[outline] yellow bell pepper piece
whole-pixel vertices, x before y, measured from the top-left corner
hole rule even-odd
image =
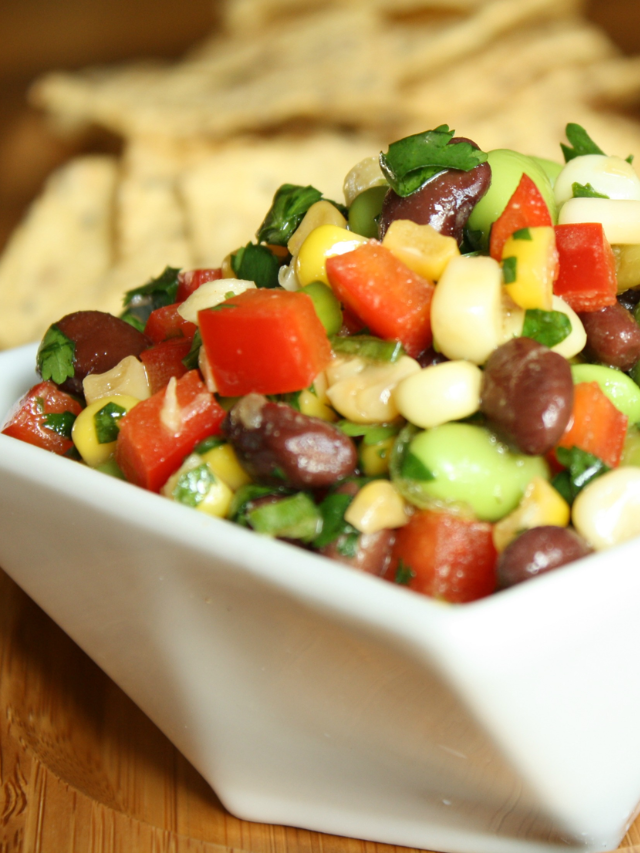
[[[288,241],[287,248],[291,255],[295,256],[298,252],[303,242],[311,232],[322,225],[332,225],[346,229],[347,221],[334,204],[326,200],[320,200],[309,207],[305,215],[296,230]]]
[[[521,532],[538,526],[549,525],[564,527],[568,526],[570,518],[570,507],[561,495],[544,479],[540,477],[534,477],[529,484],[518,507],[495,524],[493,530],[493,538],[496,549],[500,552]]]
[[[540,309],[548,311],[552,310],[553,283],[555,278],[558,261],[554,229],[550,226],[538,226],[519,230],[507,240],[504,247],[502,265],[505,289],[516,304],[525,309]]]
[[[343,254],[353,250],[366,241],[366,238],[339,226],[329,224],[325,224],[314,229],[306,238],[300,247],[298,254],[295,260],[295,270],[300,286],[304,287],[314,281],[320,281],[329,285],[326,270],[326,259],[331,256]]]
[[[442,235],[430,225],[420,225],[409,220],[394,220],[387,230],[383,239],[382,244],[387,248],[402,262],[419,275],[432,281],[438,281],[450,260],[460,254],[456,240],[452,237]]]

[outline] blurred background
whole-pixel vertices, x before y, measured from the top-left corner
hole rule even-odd
[[[556,158],[565,121],[581,121],[608,153],[640,152],[640,2],[633,0],[254,0],[1,0],[0,17],[0,349],[35,338],[57,316],[77,306],[114,310],[121,292],[158,272],[157,265],[217,265],[225,253],[251,236],[276,186],[284,180],[322,184],[326,173],[335,169],[337,193],[347,167],[392,139],[445,121],[486,148],[507,147]],[[16,229],[34,199],[39,209],[17,235]],[[233,209],[246,207],[244,219],[224,216],[234,192]],[[83,238],[81,229],[91,220],[102,228]],[[87,154],[103,156],[100,162],[82,160]],[[80,211],[80,197],[93,201]],[[74,172],[59,168],[78,163]]]

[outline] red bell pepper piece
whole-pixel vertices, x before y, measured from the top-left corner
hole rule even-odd
[[[431,302],[435,288],[433,284],[415,273],[399,260],[385,247],[374,241],[368,241],[351,252],[327,258],[326,265],[328,279],[335,294],[374,334],[384,339],[400,341],[409,355],[415,357],[432,344],[430,316]]]
[[[156,343],[172,338],[180,337],[192,339],[197,329],[197,325],[184,319],[178,312],[179,302],[158,308],[151,312],[145,326],[144,333],[151,340]]]
[[[552,226],[553,222],[547,205],[533,180],[524,172],[518,185],[502,213],[492,225],[490,239],[490,255],[496,260],[502,260],[504,245],[509,237],[518,230],[529,227],[546,226]]]
[[[2,433],[63,456],[72,449],[73,443],[69,437],[71,425],[76,416],[82,411],[82,405],[70,395],[60,389],[52,382],[48,380],[33,386],[19,402],[2,430]],[[61,417],[67,414],[67,418]]]
[[[593,311],[616,303],[617,286],[615,258],[600,223],[559,224],[555,227],[556,243],[559,258],[558,269],[558,276],[554,285],[554,293],[564,299],[577,312]]]
[[[178,275],[178,288],[176,297],[176,301],[179,303],[184,301],[204,283],[209,281],[222,279],[222,268],[198,268],[200,269],[182,270]]]
[[[571,419],[565,432],[557,446],[569,449],[574,446],[598,457],[607,465],[612,468],[619,465],[626,434],[628,419],[607,397],[596,382],[585,382],[574,385],[574,401]]]
[[[167,388],[140,402],[121,419],[115,458],[128,481],[147,489],[157,492],[195,446],[206,437],[219,433],[225,412],[205,386],[197,370],[192,370],[176,381],[175,388],[176,406],[172,404],[171,387]],[[177,427],[173,424],[167,425],[163,413],[171,418],[177,416]]]
[[[496,588],[496,566],[497,554],[493,541],[491,524],[444,512],[428,510],[418,510],[411,518],[408,524],[398,530],[389,566],[384,575],[386,579],[401,584],[428,596],[453,603],[469,602],[490,595]]]
[[[165,387],[171,377],[179,378],[187,372],[187,368],[183,365],[183,360],[189,353],[191,346],[191,341],[183,337],[176,337],[161,342],[142,352],[139,357],[144,365],[152,395]]]
[[[331,357],[331,348],[324,328],[308,295],[301,292],[265,289],[251,289],[231,298],[215,308],[200,311],[198,317],[204,347],[218,391],[224,396],[240,396],[252,392],[275,394],[297,391],[310,386],[316,377],[327,365]]]

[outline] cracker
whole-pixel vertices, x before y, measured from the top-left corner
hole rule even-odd
[[[106,156],[81,157],[62,167],[50,177],[41,196],[34,202],[25,218],[11,237],[0,263],[0,347],[9,347],[40,338],[50,324],[71,311],[89,306],[88,294],[98,283],[113,263],[114,250],[112,236],[115,191],[119,167],[115,158]]]

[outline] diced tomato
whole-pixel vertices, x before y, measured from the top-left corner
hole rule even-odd
[[[144,334],[155,343],[178,337],[192,339],[197,329],[197,325],[184,319],[178,312],[179,303],[176,303],[158,308],[151,312],[144,329]]]
[[[428,510],[418,510],[411,518],[407,525],[399,529],[392,552],[391,562],[384,576],[388,580],[405,585],[418,592],[434,598],[454,603],[469,602],[490,595],[496,589],[496,564],[497,554],[493,541],[491,524],[443,512]]]
[[[433,284],[412,271],[385,247],[374,241],[369,241],[350,252],[328,258],[326,262],[327,275],[331,286],[338,298],[376,335],[384,339],[400,341],[409,355],[415,357],[432,343],[430,316],[431,302],[435,288]]]
[[[593,311],[616,303],[617,285],[615,258],[600,223],[559,224],[555,227],[556,243],[559,259],[558,276],[554,285],[554,293],[564,299],[577,312]]]
[[[73,446],[71,439],[67,436],[74,418],[82,411],[82,405],[70,395],[59,389],[52,381],[45,381],[33,386],[20,401],[2,430],[3,433],[60,455],[66,454]],[[61,417],[67,414],[67,418]]]
[[[609,467],[619,466],[629,420],[607,397],[596,382],[584,382],[574,385],[574,401],[572,415],[567,428],[557,446],[569,449],[574,446],[598,457]]]
[[[192,370],[176,381],[174,389],[170,386],[138,404],[121,419],[116,448],[116,461],[128,481],[147,489],[157,492],[195,446],[206,437],[219,433],[225,412],[205,386],[197,370]],[[175,418],[178,424],[170,423]],[[175,400],[171,393],[175,389]]]
[[[183,365],[183,359],[188,355],[191,345],[191,341],[183,337],[167,339],[142,352],[139,357],[145,367],[152,395],[162,389],[167,384],[171,377],[179,378],[187,372],[187,368]]]
[[[200,269],[184,270],[180,271],[178,278],[178,287],[176,301],[179,303],[184,301],[204,283],[210,281],[222,278],[222,268],[198,268]]]
[[[533,180],[524,172],[519,183],[501,215],[492,225],[490,240],[490,256],[499,261],[502,260],[504,244],[509,237],[518,230],[529,227],[546,226],[552,226],[553,222],[547,205]]]
[[[331,348],[324,328],[308,295],[301,292],[266,289],[253,289],[228,299],[216,308],[200,311],[198,317],[205,351],[219,392],[226,396],[240,396],[252,392],[267,394],[287,393],[308,387],[331,359]]]

